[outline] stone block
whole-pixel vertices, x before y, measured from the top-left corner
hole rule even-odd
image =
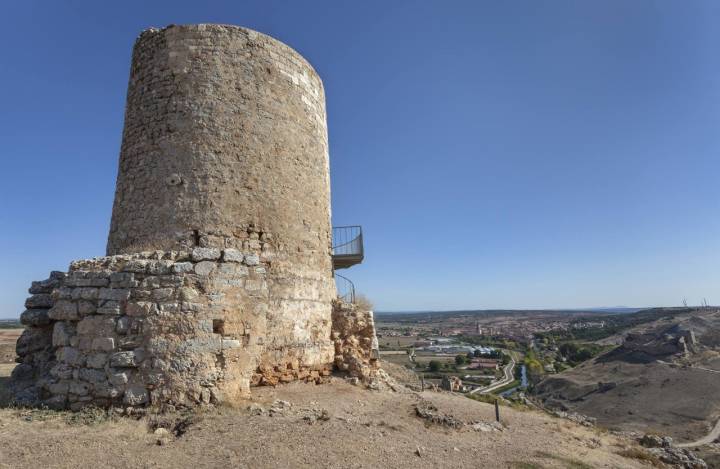
[[[123,400],[124,403],[130,406],[136,406],[146,404],[149,400],[149,395],[145,387],[136,385],[134,386],[130,386],[125,392]]]
[[[115,399],[122,395],[124,392],[111,384],[106,382],[94,384],[94,395],[98,397],[103,398]]]
[[[240,251],[236,249],[228,248],[223,251],[223,258],[222,258],[224,262],[233,262],[240,263],[243,261],[244,255]]]
[[[256,254],[246,254],[244,257],[244,263],[249,266],[254,266],[259,265],[260,261],[259,256]]]
[[[97,313],[104,315],[121,315],[121,304],[117,301],[109,300],[104,302],[101,306],[97,308]]]
[[[196,264],[194,268],[196,275],[206,276],[210,275],[217,267],[217,263],[210,261],[201,261]]]
[[[110,337],[102,337],[93,339],[91,349],[99,351],[105,351],[107,352],[115,350],[115,342],[114,338]]]
[[[125,289],[103,288],[99,290],[98,297],[101,300],[111,300],[119,302],[128,300],[130,297],[130,289]]]
[[[78,314],[81,316],[87,316],[95,313],[97,310],[95,303],[87,300],[81,300],[77,302]]]
[[[21,324],[28,326],[45,326],[49,324],[50,320],[47,309],[30,309],[26,310],[21,314],[20,319]]]
[[[29,293],[33,294],[46,293],[51,293],[55,288],[59,287],[63,278],[65,277],[65,273],[56,271],[50,273],[50,278],[42,281],[33,281],[29,290]]]
[[[110,360],[110,366],[118,368],[122,368],[137,367],[138,363],[136,356],[134,351],[123,351],[121,352],[117,352],[111,355]]]
[[[107,376],[105,371],[94,369],[87,368],[83,368],[79,370],[78,376],[80,380],[92,383],[101,383],[107,380]]]
[[[83,382],[75,381],[71,381],[69,388],[69,393],[78,396],[87,396],[90,388],[88,384]]]
[[[126,314],[129,316],[138,317],[142,317],[158,313],[157,312],[157,307],[155,303],[142,301],[135,302],[128,302],[126,306]]]
[[[81,366],[84,361],[84,356],[77,348],[71,347],[61,347],[56,350],[56,357],[59,362],[64,363],[70,365]]]
[[[56,395],[64,395],[68,393],[70,385],[70,381],[63,380],[55,383],[51,383],[48,387],[48,390],[51,394]]]
[[[59,321],[54,324],[53,328],[52,343],[54,347],[70,346],[70,339],[75,333],[75,328],[64,322]]]
[[[106,287],[109,283],[109,273],[101,272],[89,272],[77,271],[69,274],[64,281],[65,285],[71,287]]]
[[[171,273],[174,262],[170,260],[155,260],[149,262],[147,268],[148,273],[152,275],[162,275]]]
[[[94,353],[89,355],[88,355],[87,359],[86,364],[89,368],[104,368],[108,361],[108,355],[105,353]]]
[[[108,379],[111,384],[119,387],[123,386],[128,382],[128,378],[127,373],[121,371],[113,370],[108,373]]]
[[[125,263],[122,270],[126,272],[140,273],[144,273],[147,269],[148,261],[143,259],[133,259]]]
[[[172,268],[172,271],[177,274],[186,273],[192,272],[194,267],[193,263],[189,262],[178,262],[180,263],[175,263]]]
[[[160,288],[152,291],[152,297],[155,301],[159,302],[166,301],[173,299],[175,294],[175,290],[171,288]]]
[[[110,275],[110,288],[132,288],[137,287],[138,283],[135,279],[134,273],[130,272],[115,272]]]
[[[77,334],[98,337],[107,336],[111,336],[115,330],[116,324],[116,320],[114,317],[102,316],[87,316],[77,323]]]
[[[190,287],[183,287],[179,289],[179,299],[182,301],[191,301],[195,299],[199,296],[198,292],[194,289]]]
[[[49,311],[48,315],[50,319],[59,320],[78,320],[79,316],[76,303],[69,300],[58,300]]]
[[[221,253],[219,249],[215,248],[211,248],[197,247],[192,250],[191,255],[192,260],[196,262],[208,260],[217,260],[221,258]]]
[[[132,319],[127,316],[122,316],[124,317],[120,317],[117,321],[116,327],[116,331],[117,333],[122,335],[126,334],[129,330],[130,328],[131,320]]]
[[[47,309],[53,307],[54,301],[52,295],[48,293],[42,293],[40,294],[35,294],[26,299],[25,304],[26,309]]]
[[[81,299],[86,300],[96,300],[98,297],[98,293],[99,289],[95,287],[77,287],[72,289],[72,294],[71,292],[72,299],[77,300]]]

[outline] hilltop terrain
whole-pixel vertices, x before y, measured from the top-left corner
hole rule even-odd
[[[502,426],[494,424],[494,406],[449,393],[415,392],[401,385],[394,385],[395,390],[369,391],[334,377],[328,385],[297,383],[276,387],[257,387],[253,399],[241,408],[219,408],[182,415],[134,418],[109,416],[101,412],[72,413],[8,408],[0,408],[0,467],[24,468],[45,467],[219,467],[233,465],[243,467],[452,467],[564,468],[619,467],[645,467],[637,457],[645,454],[634,441],[528,409],[501,408]],[[399,380],[413,380],[414,376],[386,362],[384,366]],[[9,398],[2,390],[12,365],[7,363],[0,371],[0,400]]]
[[[598,424],[613,429],[668,435],[679,441],[693,441],[707,435],[720,417],[720,314],[718,310],[696,310],[669,314],[662,312],[656,320],[643,323],[598,341],[601,345],[619,345],[610,351],[567,371],[546,377],[534,390],[536,398],[547,407],[576,412],[597,418]]]

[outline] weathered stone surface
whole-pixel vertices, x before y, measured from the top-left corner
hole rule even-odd
[[[110,337],[104,337],[102,338],[97,338],[93,339],[92,346],[91,346],[93,350],[103,351],[107,352],[111,351],[115,349],[115,342],[114,338]]]
[[[25,302],[25,307],[28,309],[43,309],[52,308],[54,301],[51,294],[45,293],[35,294],[28,298]]]
[[[86,316],[95,313],[97,310],[95,303],[90,301],[85,300],[81,300],[77,302],[78,315],[82,316]]]
[[[149,399],[149,395],[147,391],[144,387],[138,386],[130,386],[125,392],[123,402],[128,405],[132,406],[136,406],[141,405],[147,403]]]
[[[172,268],[173,272],[177,274],[191,272],[193,271],[194,265],[190,262],[181,262],[179,263],[175,263]]]
[[[243,261],[244,255],[240,251],[236,249],[228,248],[223,251],[223,262],[235,262],[239,263]]]
[[[33,281],[29,290],[29,293],[33,294],[46,293],[51,293],[54,289],[59,287],[62,281],[66,275],[64,272],[53,271],[48,279],[41,281]]]
[[[97,308],[97,313],[104,315],[120,315],[122,310],[121,305],[118,301],[110,300],[104,302],[101,306]]]
[[[255,266],[259,265],[260,262],[259,257],[257,254],[246,254],[244,257],[244,263],[249,266]]]
[[[88,355],[86,363],[89,368],[104,368],[108,361],[108,355],[105,353],[95,353]]]
[[[67,346],[70,345],[70,339],[75,333],[75,327],[70,326],[70,324],[65,322],[55,322],[53,329],[52,341],[52,345],[55,347]]]
[[[208,276],[217,268],[217,264],[215,262],[207,261],[203,261],[196,264],[194,269],[196,274],[203,276]]]
[[[71,347],[61,347],[56,350],[56,356],[58,361],[70,365],[74,365],[81,366],[84,360],[84,357],[77,348]]]
[[[124,301],[130,299],[130,290],[126,289],[103,288],[99,290],[98,297],[101,300],[112,300],[118,302]]]
[[[90,316],[84,318],[78,322],[77,329],[77,333],[83,335],[96,336],[111,336],[116,326],[116,321],[114,317],[98,316]]]
[[[128,377],[126,373],[121,371],[114,371],[108,374],[108,378],[109,382],[116,387],[120,387],[124,385],[128,382]]]
[[[50,319],[59,320],[78,320],[79,316],[76,303],[71,301],[65,300],[58,300],[49,311],[48,315]]]
[[[131,318],[127,317],[128,316],[125,316],[118,318],[116,326],[116,332],[119,334],[123,335],[127,333],[129,331],[131,323]]]
[[[129,316],[144,316],[151,315],[157,312],[157,307],[155,303],[142,301],[132,302],[127,303],[126,308],[126,314]]]
[[[130,272],[114,272],[109,276],[110,284],[110,288],[135,288],[139,283],[135,280],[134,273]]]
[[[136,360],[136,355],[134,351],[123,351],[112,354],[110,358],[110,366],[119,368],[136,367],[138,364],[138,360]]]
[[[208,260],[215,260],[220,259],[221,253],[220,249],[214,248],[203,248],[199,247],[192,250],[191,255],[192,260],[196,262]]]
[[[50,324],[50,320],[47,309],[30,309],[23,312],[20,317],[20,321],[23,325],[30,326],[45,326]]]

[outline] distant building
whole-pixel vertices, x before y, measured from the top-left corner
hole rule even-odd
[[[454,392],[459,392],[463,390],[462,382],[459,377],[454,376],[450,376],[444,375],[441,384],[441,388],[444,390]]]

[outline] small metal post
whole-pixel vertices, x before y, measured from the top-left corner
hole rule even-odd
[[[496,421],[499,422],[500,422],[500,417],[498,400],[497,398],[494,403],[495,405],[495,411]]]
[[[421,377],[421,390],[424,391],[425,385],[424,381],[424,377],[425,376]]]

